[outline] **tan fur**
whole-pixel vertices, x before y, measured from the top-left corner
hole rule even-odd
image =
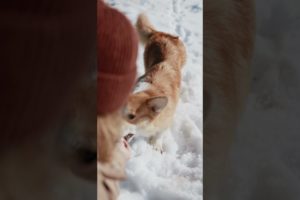
[[[226,196],[226,191],[221,191],[222,182],[229,179],[227,167],[227,162],[230,160],[229,153],[235,130],[238,123],[238,119],[243,109],[248,91],[249,84],[250,70],[249,66],[253,47],[254,23],[254,6],[252,0],[204,0],[204,187],[204,199],[231,199]]]
[[[64,137],[60,139],[61,143],[61,149],[59,149],[61,155],[65,154],[62,158],[74,174],[90,180],[96,181],[96,173],[97,165],[96,167],[97,153],[97,135],[96,131],[97,121],[96,117],[97,115],[95,107],[96,107],[96,83],[93,81],[84,82],[77,92],[77,94],[73,102],[69,103],[71,107],[67,112],[69,116],[63,122],[66,128],[65,132],[63,133]],[[89,161],[87,160],[92,159]]]
[[[82,151],[86,151],[96,155],[96,82],[87,83],[83,80],[82,86],[74,90],[75,97],[71,97],[63,116],[58,116],[53,123],[49,125],[48,130],[39,134],[34,134],[35,137],[27,138],[23,141],[20,141],[18,145],[13,145],[1,154],[0,165],[0,199],[15,200],[21,199],[26,200],[49,200],[78,199],[84,196],[87,199],[96,199],[96,189],[97,169],[96,160],[91,159],[91,162],[83,162]]]
[[[185,62],[186,56],[185,48],[182,42],[178,37],[165,33],[157,31],[154,28],[149,22],[145,15],[141,14],[138,19],[137,26],[142,37],[146,38],[146,43],[144,55],[145,73],[142,77],[140,77],[137,84],[142,84],[146,83],[150,86],[142,91],[130,95],[125,109],[124,116],[128,122],[138,126],[145,135],[151,137],[150,141],[156,145],[158,149],[161,149],[161,144],[155,144],[157,139],[166,129],[170,127],[179,97],[181,77],[181,70]],[[166,104],[166,106],[160,111],[155,112],[151,106],[153,102],[162,105]],[[135,119],[128,119],[129,114],[135,115]]]

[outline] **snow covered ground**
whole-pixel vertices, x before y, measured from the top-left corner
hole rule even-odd
[[[299,107],[300,97],[300,70],[299,66],[300,60],[300,25],[299,21],[300,17],[299,9],[300,3],[298,0],[289,0],[285,1],[277,0],[257,0],[257,32],[255,54],[253,65],[253,72],[252,89],[247,110],[237,135],[237,138],[233,152],[233,161],[236,173],[233,177],[234,188],[232,200],[263,200],[267,199],[278,200],[300,200],[300,194],[300,111]]]
[[[127,165],[127,171],[128,179],[121,184],[121,192],[119,200],[202,200],[202,91],[202,4],[202,0],[132,0],[128,1],[120,0],[108,0],[107,3],[121,11],[135,24],[138,14],[144,11],[158,30],[178,35],[185,43],[187,50],[187,62],[183,70],[183,75],[181,97],[178,106],[174,122],[169,135],[164,138],[164,146],[167,152],[162,154],[152,149],[145,140],[141,139],[134,140],[132,144],[132,156]],[[137,66],[139,75],[143,74],[144,70],[142,57],[144,49],[140,44]]]

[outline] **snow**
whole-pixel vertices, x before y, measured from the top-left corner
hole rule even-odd
[[[107,3],[121,11],[135,24],[138,14],[143,12],[147,15],[154,26],[159,30],[180,36],[186,45],[188,58],[183,72],[181,95],[175,116],[173,125],[163,139],[163,145],[166,150],[163,154],[155,150],[142,138],[137,138],[131,143],[132,151],[132,155],[127,165],[126,169],[128,177],[127,180],[121,183],[121,192],[118,200],[158,200],[162,199],[183,200],[202,200],[202,91],[202,4],[202,0],[136,0],[125,1],[121,0],[108,0]],[[137,64],[138,68],[138,74],[142,75],[144,71],[143,58],[144,47],[140,44]]]
[[[232,179],[232,200],[268,199],[277,200],[285,199],[292,200],[296,200],[300,199],[300,161],[299,157],[300,147],[299,143],[300,141],[300,110],[298,104],[300,101],[300,71],[298,66],[300,62],[299,51],[300,41],[299,37],[300,33],[299,20],[300,14],[298,9],[300,4],[298,0],[279,1],[281,0],[260,0],[256,2],[257,13],[256,11],[257,30],[255,54],[254,61],[252,67],[253,71],[252,88],[245,114],[238,131],[232,155],[235,173]]]

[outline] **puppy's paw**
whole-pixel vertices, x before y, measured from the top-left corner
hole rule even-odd
[[[161,145],[153,145],[153,149],[156,151],[161,152],[159,153],[163,154],[163,149]]]
[[[157,138],[152,138],[152,136],[149,140],[149,144],[152,145],[153,149],[156,151],[160,152],[162,155],[163,151],[163,148],[162,141],[160,140],[155,139]]]

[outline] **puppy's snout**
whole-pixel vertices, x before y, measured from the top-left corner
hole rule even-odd
[[[77,176],[84,179],[91,181],[96,181],[97,179],[97,153],[96,149],[86,147],[82,147],[75,150],[74,155],[73,162],[70,163],[71,166],[70,167],[72,172]]]
[[[85,148],[83,148],[78,150],[78,156],[79,162],[83,165],[91,165],[95,163],[97,159],[97,152],[93,150]]]
[[[131,120],[135,119],[136,116],[133,114],[128,114],[128,116],[127,116],[129,120]]]
[[[62,162],[63,165],[75,176],[82,179],[95,182],[97,179],[97,150],[96,139],[93,137],[86,137],[84,134],[79,137],[73,136],[65,133],[64,137],[59,137],[58,140],[59,141],[56,150],[58,157]]]

